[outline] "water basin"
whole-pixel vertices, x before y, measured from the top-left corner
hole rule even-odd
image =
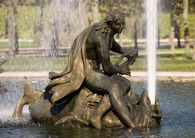
[[[27,105],[24,110],[25,116],[23,121],[15,122],[11,119],[11,115],[15,106],[17,101],[22,94],[22,90],[18,81],[3,81],[4,88],[0,95],[0,102],[1,100],[0,109],[0,137],[2,138],[7,137],[5,138],[12,137],[16,138],[27,137],[31,138],[54,137],[83,137],[87,138],[106,137],[117,137],[121,138],[126,137],[195,137],[195,82],[188,83],[170,82],[157,82],[157,96],[160,102],[163,115],[160,127],[154,128],[137,129],[130,131],[127,129],[106,129],[98,130],[93,128],[82,126],[74,125],[60,126],[56,126],[36,124],[31,121]],[[132,87],[134,91],[139,93],[148,86],[147,84],[142,82],[132,82]],[[48,81],[38,81],[33,83],[34,87],[38,89],[43,89],[46,85]]]

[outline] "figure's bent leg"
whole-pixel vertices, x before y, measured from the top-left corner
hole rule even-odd
[[[113,75],[112,78],[115,82],[115,83],[120,84],[120,89],[123,91],[119,92],[123,94],[123,97],[125,95],[130,91],[131,87],[131,82],[127,79],[126,78],[119,75]]]
[[[132,122],[130,113],[126,103],[125,104],[125,100],[123,98],[123,94],[126,93],[122,91],[124,90],[128,90],[130,89],[128,85],[127,87],[128,88],[121,88],[120,83],[117,82],[114,78],[110,77],[98,72],[92,71],[86,76],[86,83],[90,86],[90,90],[91,89],[102,91],[105,91],[109,93],[109,95],[111,103],[115,110],[121,120],[126,126],[131,127],[133,128],[134,126],[133,122]]]
[[[68,95],[74,91],[78,89],[78,87],[81,87],[76,83],[78,82],[70,82],[72,83],[67,83],[58,85],[52,88],[51,87],[50,93],[51,93],[53,94],[51,98],[51,102],[54,103],[64,97]]]
[[[72,72],[74,72],[74,74],[71,74],[71,79],[70,77],[69,79],[70,75],[68,73],[67,75],[62,77],[63,79],[64,77],[64,83],[53,87],[48,91],[53,94],[51,98],[51,102],[54,103],[64,97],[75,91],[80,87],[83,82],[84,77],[82,73],[81,74],[77,68],[73,68]]]
[[[107,94],[105,94],[102,98],[97,108],[94,112],[90,118],[90,123],[95,127],[99,129],[101,129],[102,125],[101,127],[101,120],[103,116],[105,113],[106,112],[111,108],[111,104],[109,98]]]
[[[113,106],[115,110],[118,115],[118,116],[121,120],[126,126],[134,128],[134,124],[132,120],[130,119],[132,118],[126,103],[125,104],[125,100],[123,98],[122,94],[120,94],[120,90],[119,88],[115,83],[114,87],[113,85],[110,92],[109,90],[110,99]]]

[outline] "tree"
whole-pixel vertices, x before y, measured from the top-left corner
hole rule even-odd
[[[194,40],[193,53],[193,60],[195,60],[195,31],[194,33]],[[195,29],[195,23],[194,25],[194,31]]]
[[[169,35],[170,39],[171,50],[174,50],[175,49],[175,45],[174,38],[175,40],[174,29],[174,24],[175,20],[173,18],[173,14],[170,14],[170,25],[171,23],[170,30],[170,37]]]
[[[161,0],[162,9],[165,13],[166,12],[170,13],[170,41],[171,49],[174,49],[175,47],[174,41],[175,37],[176,36],[178,40],[178,42],[177,46],[180,47],[181,47],[180,42],[180,28],[179,24],[180,16],[183,10],[182,4],[183,6],[183,0]]]
[[[132,0],[130,1],[131,5],[129,6],[130,10],[129,8],[131,14],[132,26],[133,37],[134,43],[134,48],[137,49],[138,49],[138,41],[137,43],[138,35],[138,25],[140,22],[141,17],[143,12],[145,8],[144,7],[144,1],[142,0],[136,1],[138,0]],[[145,25],[144,27],[146,27]]]
[[[184,24],[184,34],[185,44],[185,48],[186,58],[191,58],[190,55],[190,50],[189,39],[189,35],[188,20],[188,3],[189,5],[188,0],[183,0],[183,5],[184,3],[183,7],[184,6],[183,14]]]
[[[189,0],[189,11],[192,15],[193,14],[195,13],[195,1],[193,0]],[[194,43],[193,46],[194,44],[193,49],[193,54],[192,59],[195,60],[195,24],[194,25],[194,35],[193,33],[194,37]],[[195,22],[195,20],[193,21]]]
[[[18,52],[19,48],[18,39],[17,24],[17,0],[8,0],[10,1],[6,1],[7,6],[8,4],[7,8],[7,12],[8,24],[8,35],[10,47],[10,51],[9,54],[13,56],[16,54],[18,54],[19,50]]]
[[[6,12],[7,17],[5,19],[5,30],[4,37],[7,38],[8,38],[8,18],[9,12],[8,8],[9,10],[9,6],[8,2],[5,2]]]
[[[35,26],[34,30],[34,34],[35,38],[34,37],[36,45],[36,46],[40,47],[41,45],[41,37],[43,36],[44,22],[45,18],[44,20],[44,13],[45,15],[44,10],[47,2],[48,4],[48,1],[46,0],[37,0],[37,5],[39,6],[40,10],[39,18]]]
[[[90,26],[94,23],[98,21],[99,15],[99,11],[98,0],[85,0],[87,12],[87,14],[88,18],[87,16],[88,26]]]
[[[137,8],[136,10],[137,4],[138,2],[134,0],[132,0],[132,5],[133,3],[131,10],[130,8],[131,14],[131,18],[132,24],[131,22],[132,28],[131,26],[132,30],[132,33],[133,31],[132,36],[132,40],[134,40],[134,48],[137,49],[138,49],[137,34],[137,25],[138,21],[137,23],[138,19],[137,17],[138,15]]]
[[[161,23],[161,11],[160,0],[158,0],[157,3],[157,17],[158,15],[157,22],[157,46],[159,49],[160,45],[160,38],[161,40],[160,36],[161,28],[160,29]]]

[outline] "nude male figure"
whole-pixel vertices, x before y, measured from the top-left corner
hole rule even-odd
[[[124,16],[117,11],[107,14],[103,22],[97,23],[90,27],[84,30],[75,40],[72,46],[71,52],[69,56],[69,60],[68,64],[66,68],[63,72],[59,73],[51,73],[50,75],[51,81],[45,89],[47,93],[48,92],[52,94],[51,102],[54,103],[64,97],[79,89],[83,85],[92,90],[99,91],[109,95],[110,101],[114,109],[118,115],[121,121],[128,127],[134,128],[134,124],[131,119],[131,115],[127,106],[122,96],[127,93],[131,89],[130,82],[126,79],[122,77],[120,83],[112,76],[115,74],[130,74],[129,67],[125,66],[115,66],[111,63],[110,58],[110,50],[122,54],[126,53],[121,47],[114,39],[114,35],[121,33],[124,28],[125,20]],[[94,117],[91,121],[98,122]],[[100,65],[102,66],[103,70],[101,70]],[[97,128],[102,126],[96,126]]]

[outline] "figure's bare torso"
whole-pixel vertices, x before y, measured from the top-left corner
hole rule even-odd
[[[100,65],[101,63],[100,58],[98,54],[99,50],[98,52],[98,48],[99,44],[95,38],[97,36],[97,32],[93,29],[88,36],[89,36],[86,41],[86,59],[91,63],[89,64],[93,66],[91,67],[95,70],[99,70],[100,69]]]
[[[100,49],[104,46],[100,43],[106,43],[106,49],[108,50],[110,49],[112,45],[111,43],[112,39],[109,37],[106,38],[108,39],[102,39],[102,37],[107,37],[102,35],[106,35],[98,31],[95,31],[94,27],[91,32],[88,35],[86,42],[86,59],[89,60],[89,61],[92,66],[94,70],[98,70],[100,69],[101,59],[100,55],[102,54]],[[104,47],[105,49],[105,44]]]

